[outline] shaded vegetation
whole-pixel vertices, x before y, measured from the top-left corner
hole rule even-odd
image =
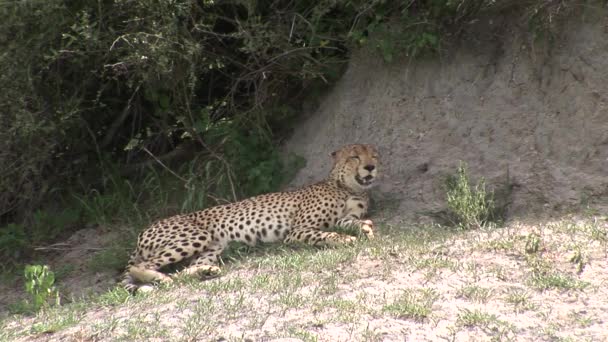
[[[509,9],[516,3],[485,0],[373,1],[273,1],[111,0],[89,1],[34,0],[0,2],[0,84],[4,85],[0,97],[0,175],[0,256],[10,261],[30,255],[34,246],[53,240],[87,222],[106,224],[121,221],[136,227],[152,218],[176,212],[194,210],[223,201],[275,190],[304,162],[295,157],[282,159],[275,146],[288,134],[302,102],[313,98],[339,77],[350,48],[369,43],[389,63],[398,55],[417,56],[439,50],[443,41],[459,35],[470,21],[484,11]],[[543,13],[554,14],[564,2],[533,2],[524,4],[537,27],[547,27]]]

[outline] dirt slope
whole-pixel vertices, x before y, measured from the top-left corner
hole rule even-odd
[[[365,142],[378,145],[383,155],[385,177],[378,193],[400,201],[400,212],[409,216],[443,207],[443,177],[454,170],[460,160],[467,162],[472,175],[483,176],[493,184],[504,183],[508,175],[514,188],[511,214],[521,215],[567,209],[571,206],[608,194],[608,24],[606,12],[589,8],[563,23],[553,42],[543,39],[533,40],[527,26],[500,18],[482,20],[471,26],[467,39],[434,60],[412,62],[403,60],[389,65],[372,52],[364,50],[356,52],[343,78],[323,100],[319,108],[301,124],[286,149],[304,156],[309,164],[297,177],[296,184],[302,184],[318,178],[328,170],[326,154],[331,150],[346,143]]]

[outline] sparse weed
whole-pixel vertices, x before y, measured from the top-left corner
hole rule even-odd
[[[528,282],[531,286],[539,290],[557,289],[564,290],[581,290],[587,287],[589,283],[574,278],[570,275],[561,273],[555,269],[544,259],[540,256],[534,255],[530,255],[527,259],[527,263],[531,270]]]
[[[535,254],[541,251],[542,245],[542,240],[540,235],[536,233],[530,233],[525,239],[525,252],[528,254]]]
[[[608,225],[604,224],[605,225],[601,225],[596,222],[588,224],[587,225],[587,229],[589,232],[592,239],[604,244],[608,244]]]
[[[584,251],[577,245],[574,249],[574,250],[569,260],[576,268],[577,274],[581,274],[584,270],[585,267],[588,263],[588,257]]]
[[[490,297],[492,293],[491,289],[481,287],[477,285],[466,285],[459,290],[458,293],[459,296],[473,301],[483,303],[487,302]]]
[[[507,303],[512,304],[517,312],[523,311],[534,310],[537,306],[531,302],[531,298],[530,294],[526,291],[522,289],[513,289],[506,295],[505,300]]]
[[[562,327],[555,323],[551,323],[546,327],[541,328],[540,332],[548,338],[546,339],[550,341],[561,342],[575,342],[579,340],[569,336],[564,336],[562,329]]]
[[[457,317],[456,325],[469,328],[479,328],[487,334],[493,337],[492,340],[512,340],[514,337],[515,327],[508,322],[500,320],[496,315],[490,314],[477,310],[462,309]]]
[[[369,324],[368,324],[363,332],[361,336],[361,340],[365,342],[380,342],[384,340],[384,334],[380,331],[377,330],[379,329],[370,329]]]
[[[506,239],[492,240],[485,242],[483,242],[481,247],[485,250],[494,251],[503,251],[510,252],[514,250],[515,250],[515,243],[513,239],[505,238]]]
[[[111,306],[120,305],[125,303],[135,298],[126,290],[120,286],[116,286],[116,287],[100,295],[95,300],[95,302],[101,305],[107,306]]]
[[[556,271],[550,272],[545,272],[541,271],[539,272],[533,272],[529,280],[530,285],[539,290],[547,290],[551,289],[566,290],[581,290],[586,288],[590,283],[576,279],[569,275],[560,273]]]
[[[162,323],[160,313],[156,312],[152,312],[150,313],[141,313],[130,316],[126,319],[121,321],[118,327],[122,333],[117,337],[121,340],[128,340],[132,341],[137,340],[150,340],[154,339],[161,340],[167,340],[172,337],[166,325]]]
[[[193,341],[199,340],[204,336],[209,336],[209,334],[213,329],[213,322],[209,318],[209,314],[215,310],[215,306],[211,298],[203,298],[198,300],[192,314],[186,317],[183,321],[183,325],[182,332],[186,340]]]
[[[295,337],[305,342],[317,342],[319,339],[317,335],[306,330],[300,327],[289,326],[288,328],[287,326],[287,331],[290,337]]]
[[[511,280],[512,281],[514,279],[510,279],[511,275],[506,268],[500,265],[494,265],[488,268],[488,272],[496,277],[496,279],[503,281]]]
[[[458,315],[457,320],[457,325],[471,328],[472,327],[484,327],[498,320],[496,315],[486,313],[479,310],[462,309]]]
[[[433,303],[438,299],[438,295],[434,289],[420,289],[418,290],[406,290],[392,303],[384,306],[382,311],[389,313],[394,316],[403,319],[410,319],[416,321],[422,321],[430,317]]]
[[[74,310],[61,310],[63,311],[55,315],[49,315],[39,316],[37,322],[33,324],[30,328],[29,333],[36,335],[41,334],[49,334],[57,332],[67,328],[74,325],[78,323],[81,317],[79,312],[75,312]]]
[[[595,319],[594,318],[589,316],[585,311],[578,311],[574,310],[568,314],[569,319],[570,319],[579,326],[583,328],[586,328],[590,326],[594,323]]]

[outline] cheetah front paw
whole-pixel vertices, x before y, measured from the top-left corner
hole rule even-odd
[[[368,239],[372,239],[374,238],[373,227],[373,222],[370,220],[363,220],[362,223],[360,230],[362,234],[364,234]]]
[[[333,233],[326,238],[326,243],[331,246],[337,246],[354,243],[357,239],[356,237],[349,235],[341,234],[337,233]]]
[[[201,265],[197,266],[190,266],[178,273],[178,276],[184,275],[187,276],[194,276],[202,278],[211,278],[219,276],[221,274],[221,270],[218,266],[212,265]]]

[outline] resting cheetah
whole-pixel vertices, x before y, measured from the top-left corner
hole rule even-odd
[[[141,283],[160,282],[171,282],[172,278],[158,271],[161,267],[185,260],[190,260],[189,266],[180,272],[188,275],[219,274],[218,257],[230,241],[240,241],[252,246],[258,242],[272,242],[282,240],[287,243],[299,241],[314,245],[339,245],[357,240],[354,236],[320,230],[336,225],[356,227],[369,238],[373,238],[373,223],[369,220],[361,220],[368,210],[368,198],[366,192],[376,180],[378,169],[378,153],[372,145],[346,145],[331,154],[335,163],[327,180],[292,191],[264,194],[234,203],[213,207],[193,213],[174,216],[154,223],[139,235],[136,248],[127,266],[122,283],[130,291],[136,290]]]

